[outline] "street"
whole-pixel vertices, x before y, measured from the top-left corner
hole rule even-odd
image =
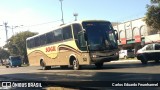
[[[1,81],[8,80],[19,80],[24,81],[28,80],[39,81],[160,81],[160,63],[150,62],[146,65],[142,65],[140,61],[136,60],[119,60],[121,61],[117,61],[106,63],[102,69],[95,69],[97,68],[93,65],[89,66],[83,66],[81,70],[72,70],[72,68],[64,69],[58,68],[60,67],[54,67],[50,70],[41,70],[41,67],[36,67],[30,66],[26,67],[22,67],[6,68],[3,66],[0,67],[0,77]]]

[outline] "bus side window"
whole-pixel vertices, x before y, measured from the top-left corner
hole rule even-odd
[[[78,32],[82,31],[82,29],[80,25],[81,24],[74,24],[72,25],[73,27],[74,38],[77,39],[78,37]]]
[[[34,48],[35,46],[35,39],[34,38],[29,40],[30,46],[30,48]]]
[[[46,43],[46,35],[44,34],[40,36],[40,45],[45,45]]]
[[[68,27],[64,27],[63,30],[63,40],[70,39],[72,38],[72,35],[71,26],[66,26]]]
[[[58,29],[54,31],[55,38],[55,42],[62,41],[63,40],[62,35],[62,30],[60,29]]]
[[[40,37],[35,37],[35,47],[36,47],[40,46]]]
[[[46,34],[46,36],[47,44],[55,42],[54,41],[54,33],[52,32],[50,32]]]

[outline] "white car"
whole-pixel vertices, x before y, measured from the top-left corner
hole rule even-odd
[[[146,45],[142,48],[137,51],[136,55],[138,60],[141,60],[142,64],[147,64],[147,62],[151,60],[156,60],[154,61],[158,63],[160,59],[160,43],[152,43],[154,44],[150,44]]]
[[[119,53],[119,58],[127,59],[128,58],[134,58],[135,57],[134,50],[135,49],[130,49],[126,50],[120,50]]]

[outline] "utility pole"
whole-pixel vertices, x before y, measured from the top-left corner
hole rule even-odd
[[[8,26],[8,23],[6,22],[2,23],[5,25],[0,25],[0,26],[4,26],[6,34],[6,42],[8,45],[8,28],[12,29],[12,33],[14,36],[14,32],[13,29],[17,28],[18,27],[22,26],[24,25],[16,26]]]
[[[14,30],[15,28],[23,26],[24,25],[19,25],[21,26],[11,26],[11,28],[9,25],[9,29],[10,28],[12,29],[12,33],[14,36]]]
[[[61,4],[61,8],[62,18],[62,24],[64,24],[63,13],[62,2],[64,0],[59,0]]]
[[[4,21],[4,25],[6,33],[6,41],[8,45],[8,40],[7,42],[8,38],[8,32],[7,28],[8,28],[7,24],[9,23],[5,22]]]

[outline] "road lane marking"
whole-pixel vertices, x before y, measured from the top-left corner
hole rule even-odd
[[[57,73],[53,75],[60,75],[65,76],[63,75],[68,76],[82,76],[89,77],[93,75],[83,74],[74,74],[62,73]]]

